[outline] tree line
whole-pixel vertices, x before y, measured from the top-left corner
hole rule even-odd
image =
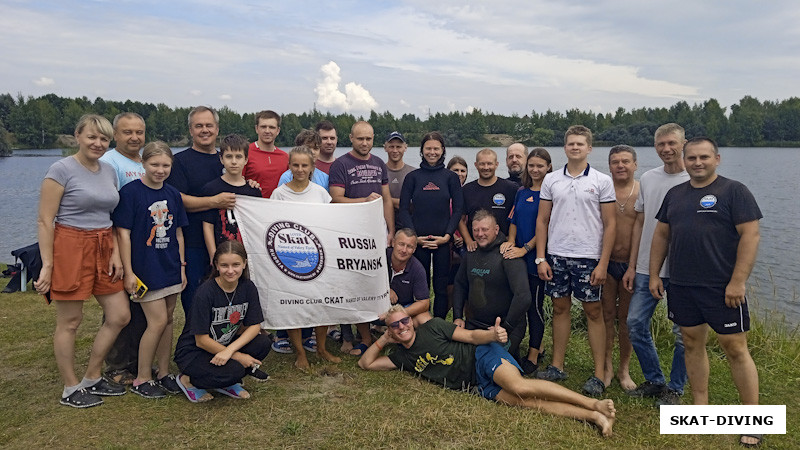
[[[402,131],[413,146],[428,131],[441,131],[449,146],[500,146],[490,135],[509,135],[515,140],[534,146],[562,146],[564,133],[571,124],[583,124],[594,131],[596,145],[626,144],[636,146],[652,146],[654,130],[660,125],[669,122],[680,123],[686,130],[687,136],[709,136],[724,146],[800,146],[800,98],[794,97],[779,101],[761,101],[751,96],[745,96],[728,110],[713,98],[693,106],[682,100],[669,107],[626,109],[620,107],[613,113],[603,114],[571,109],[564,113],[550,110],[540,113],[534,110],[524,116],[496,114],[475,109],[470,112],[434,113],[422,118],[408,113],[398,117],[389,112],[378,113],[372,110],[368,116],[356,116],[346,113],[336,115],[314,109],[308,112],[283,114],[277,145],[287,147],[292,145],[294,136],[304,128],[312,128],[319,120],[327,119],[336,126],[340,146],[350,146],[349,129],[356,120],[366,120],[375,128],[376,142],[392,131]],[[177,107],[129,100],[113,101],[100,98],[65,98],[51,93],[37,98],[19,95],[15,98],[7,94],[0,94],[0,154],[12,146],[18,148],[53,148],[59,135],[71,135],[80,116],[86,113],[96,113],[111,119],[118,113],[129,111],[138,113],[146,120],[148,140],[163,140],[174,145],[182,145],[188,141],[187,115],[191,107]],[[239,133],[255,141],[254,112],[240,114],[225,106],[219,110],[221,134]]]

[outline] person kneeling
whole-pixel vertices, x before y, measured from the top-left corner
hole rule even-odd
[[[500,324],[500,317],[496,319],[495,325],[486,330],[467,330],[439,318],[433,318],[415,328],[413,321],[402,306],[394,305],[386,312],[386,321],[389,325],[388,330],[368,348],[359,361],[359,366],[366,370],[390,370],[399,369],[414,372],[428,380],[455,390],[468,390],[474,386],[485,398],[498,401],[508,405],[532,408],[555,415],[574,418],[595,424],[604,436],[611,436],[616,412],[612,399],[596,400],[582,395],[549,381],[523,378],[521,369],[512,356],[500,344],[508,340],[507,332]],[[382,349],[389,343],[399,344],[389,356],[379,356]]]
[[[240,384],[247,373],[259,381],[266,381],[269,376],[258,368],[270,349],[270,338],[260,334],[260,325],[263,320],[257,289],[248,277],[246,252],[242,244],[237,241],[226,241],[217,246],[213,259],[213,275],[196,292],[184,329],[178,340],[175,353],[175,361],[182,373],[177,379],[180,388],[191,402],[204,402],[214,398],[206,389],[213,389],[225,395],[235,398],[249,398],[250,394]]]

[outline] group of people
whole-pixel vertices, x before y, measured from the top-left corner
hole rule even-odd
[[[121,113],[111,123],[97,114],[82,117],[75,130],[78,152],[52,165],[43,180],[38,223],[43,269],[34,287],[56,303],[55,357],[65,385],[60,403],[80,408],[102,404],[100,396],[123,395],[129,382],[131,391],[150,399],[182,391],[193,402],[211,400],[213,391],[236,398],[250,397],[241,383],[246,374],[259,381],[269,378],[259,367],[270,349],[297,354],[296,367],[307,369],[309,351],[334,364],[341,360],[327,350],[327,338],[341,340],[341,351],[361,358],[358,365],[371,370],[405,369],[455,389],[473,389],[490,399],[588,421],[610,436],[615,418],[613,400],[597,400],[616,376],[629,395],[655,397],[659,404],[678,404],[688,376],[696,404],[708,403],[708,363],[704,352],[708,325],[716,332],[729,361],[743,404],[758,403],[758,377],[745,340],[750,325],[744,287],[757,253],[759,209],[746,186],[715,174],[721,157],[711,138],[686,139],[678,124],[665,124],[655,131],[655,149],[664,163],[635,180],[636,150],[623,144],[610,148],[609,177],[589,165],[592,131],[577,124],[565,132],[566,166],[555,168],[547,150],[514,143],[505,151],[509,179],[497,177],[498,156],[491,148],[478,151],[474,165],[479,179],[466,183],[468,163],[458,155],[447,161],[445,140],[439,132],[426,133],[421,140],[419,169],[403,161],[408,144],[401,132],[391,132],[385,139],[386,162],[372,153],[375,132],[367,122],[357,121],[350,130],[351,151],[334,159],[338,133],[328,120],[300,133],[288,154],[275,146],[282,118],[268,110],[256,114],[257,141],[250,143],[239,135],[224,136],[217,151],[219,119],[212,107],[195,107],[187,118],[193,146],[174,155],[163,141],[145,144],[145,122],[137,113]],[[346,324],[280,331],[276,341],[262,328],[263,315],[256,288],[248,278],[248,263],[233,210],[237,194],[308,203],[381,201],[389,246],[386,251],[392,308],[378,318],[387,330],[376,340],[370,323]],[[555,383],[568,377],[565,366],[573,297],[581,302],[595,369],[577,394]],[[81,321],[82,302],[94,294],[105,312],[83,380],[77,380],[74,367],[74,335]],[[650,332],[650,322],[657,304],[666,294],[676,337],[670,382],[666,383]],[[187,322],[173,352],[180,376],[169,373],[173,316],[179,293]],[[544,295],[552,299],[552,358],[548,367],[539,367],[544,359]],[[629,362],[635,351],[646,381],[637,386],[630,377]],[[612,357],[615,338],[619,340],[619,366],[614,371]],[[380,354],[388,343],[398,344],[387,357]],[[527,333],[528,351],[519,351]]]

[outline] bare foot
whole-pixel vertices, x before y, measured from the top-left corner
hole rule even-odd
[[[350,352],[353,348],[353,343],[348,341],[344,341],[340,349],[341,353],[349,354]]]
[[[602,399],[595,402],[593,409],[608,418],[614,418],[615,416],[616,410],[614,406],[613,400],[609,399]]]
[[[248,399],[252,396],[251,395],[247,390],[242,389],[239,393],[239,398],[244,399]]]
[[[631,378],[628,372],[624,371],[625,372],[618,372],[617,377],[623,390],[626,391],[630,391],[635,390],[637,386],[635,382]]]
[[[334,356],[325,350],[321,351],[318,349],[317,355],[323,359],[329,362],[334,363],[339,363],[342,361],[341,358]]]
[[[308,370],[310,366],[308,361],[307,358],[303,357],[304,358],[297,358],[294,364],[295,367],[300,370],[304,372]]]
[[[604,367],[604,376],[602,380],[605,386],[608,387],[610,386],[613,379],[614,374],[612,361],[610,359],[606,359]]]
[[[190,379],[187,375],[183,374],[180,378],[180,383],[188,389],[193,388],[195,387],[190,383]],[[211,400],[215,397],[206,391],[204,395],[197,399],[198,402],[206,402]]]
[[[592,422],[599,428],[603,437],[611,437],[613,434],[613,426],[616,419],[612,417],[610,418],[599,412],[595,412],[593,416]]]

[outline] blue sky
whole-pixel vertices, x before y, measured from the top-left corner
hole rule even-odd
[[[363,114],[373,109],[394,114],[463,111],[474,108],[506,114],[578,108],[602,113],[624,108],[669,106],[681,100],[696,104],[714,97],[726,108],[748,94],[763,100],[779,100],[800,95],[800,10],[794,1],[718,1],[676,0],[668,3],[627,0],[569,1],[520,0],[495,2],[441,1],[333,1],[148,1],[28,1],[0,0],[0,41],[4,50],[0,63],[0,92],[37,96],[51,92],[64,96],[143,101],[178,106],[204,104],[247,112],[270,108],[282,113],[309,111],[315,104],[319,110]]]

